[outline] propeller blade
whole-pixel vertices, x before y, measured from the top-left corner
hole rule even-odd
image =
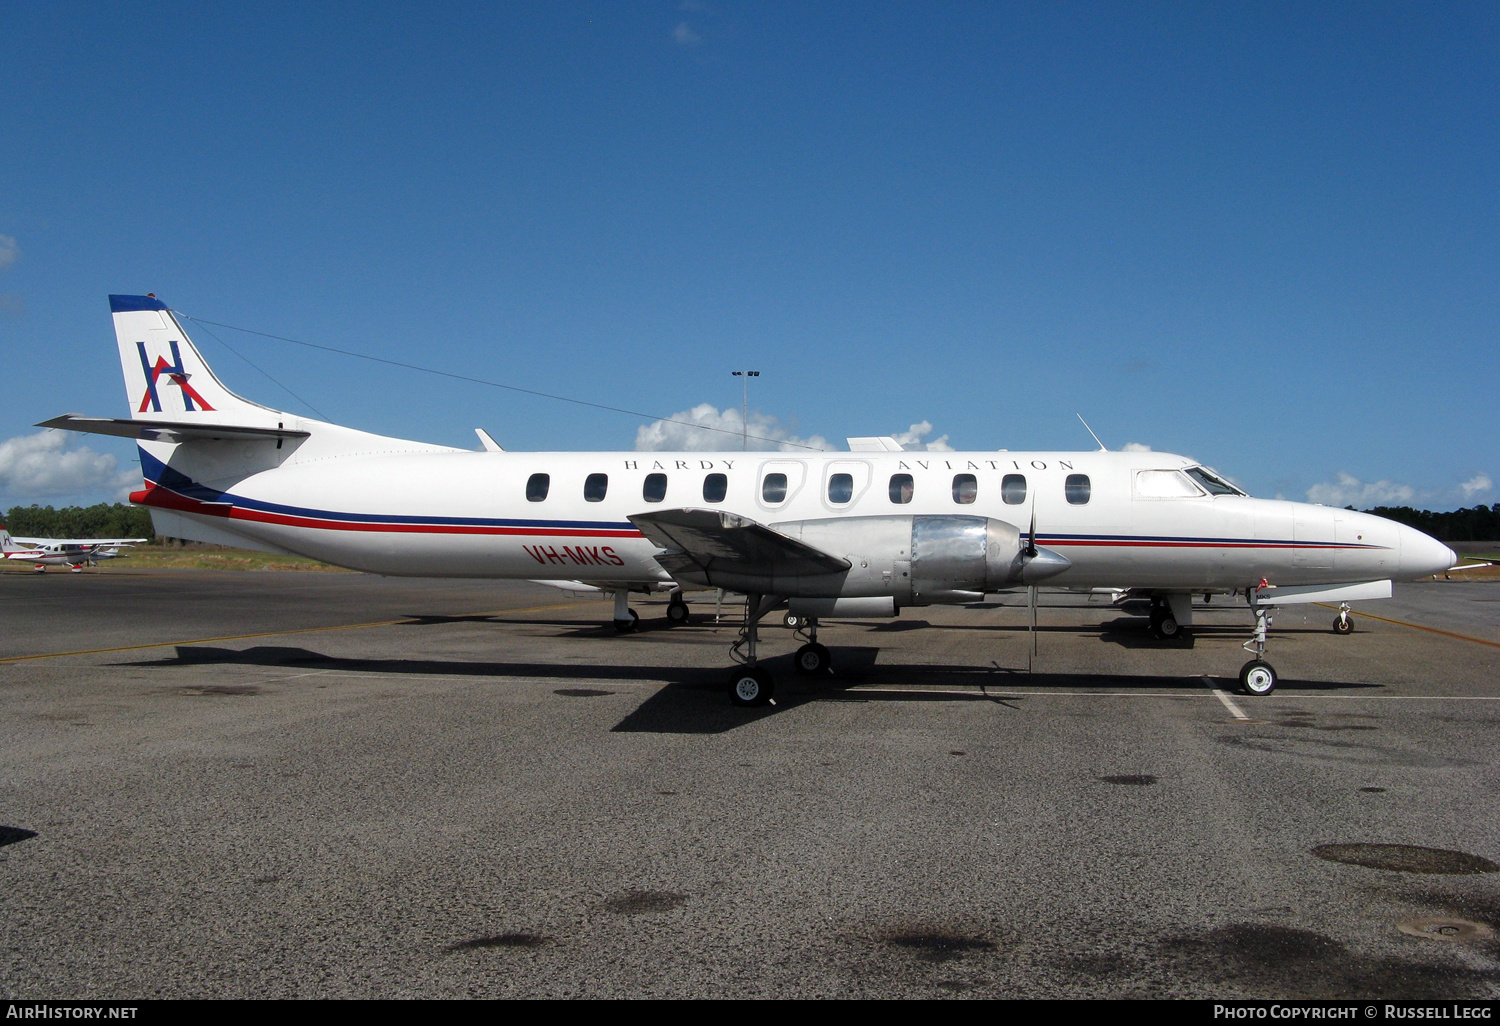
[[[1027,540],[1027,546],[1024,554],[1029,558],[1034,558],[1037,554],[1037,550],[1035,542],[1036,528],[1036,516],[1035,507],[1033,506]]]
[[[1037,650],[1036,623],[1037,596],[1038,590],[1037,586],[1033,585],[1028,587],[1028,673],[1033,672],[1033,666]]]

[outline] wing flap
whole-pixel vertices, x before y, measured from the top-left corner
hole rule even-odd
[[[849,561],[781,534],[750,519],[719,510],[685,508],[637,514],[628,518],[649,539],[667,551],[655,558],[669,573],[693,572],[710,578],[725,574],[766,578],[785,578],[839,573],[850,569]]]

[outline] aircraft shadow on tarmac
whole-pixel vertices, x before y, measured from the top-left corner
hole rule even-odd
[[[725,668],[465,661],[422,658],[373,659],[333,657],[302,647],[258,646],[240,650],[205,646],[178,646],[174,657],[118,664],[139,667],[183,667],[213,665],[310,668],[330,672],[403,675],[552,679],[565,686],[553,692],[562,697],[594,696],[607,681],[666,683],[611,729],[615,732],[710,734],[726,732],[816,701],[890,702],[975,701],[1019,710],[1026,696],[1014,694],[1016,689],[1099,691],[1155,690],[1202,694],[1202,678],[1037,672],[998,666],[880,663],[881,649],[871,646],[839,646],[830,648],[835,673],[819,677],[796,676],[790,653],[761,660],[780,682],[775,705],[751,708],[731,707],[725,694]],[[1374,689],[1380,685],[1350,682],[1283,680],[1283,691],[1314,692]],[[564,685],[587,681],[594,689],[569,688]]]

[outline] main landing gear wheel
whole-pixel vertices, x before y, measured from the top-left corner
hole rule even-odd
[[[1276,672],[1270,664],[1262,660],[1252,660],[1242,667],[1239,676],[1240,682],[1246,693],[1255,696],[1269,695],[1276,687],[1278,680]]]
[[[1163,640],[1177,640],[1185,634],[1184,630],[1175,618],[1170,612],[1152,615],[1151,622],[1151,630],[1159,638]]]
[[[633,631],[636,627],[639,620],[639,613],[631,608],[629,619],[616,619],[613,621],[615,629],[618,633],[628,633]]]
[[[738,667],[731,675],[729,681],[729,691],[732,704],[744,707],[764,706],[770,702],[774,691],[774,679],[771,674],[758,666]]]
[[[797,673],[811,676],[828,674],[830,666],[830,654],[827,648],[817,643],[810,643],[801,647],[795,654],[794,661]]]
[[[1352,620],[1342,615],[1334,620],[1333,625],[1333,630],[1335,634],[1342,635],[1348,635],[1353,633],[1354,628]]]
[[[674,598],[669,604],[666,611],[666,618],[669,624],[674,626],[688,623],[690,614],[686,603]]]

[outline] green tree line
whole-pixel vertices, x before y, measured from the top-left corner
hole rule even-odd
[[[1404,507],[1376,507],[1367,512],[1414,527],[1441,541],[1489,541],[1500,540],[1500,503],[1490,506],[1481,505],[1449,512],[1435,512]]]
[[[156,538],[148,510],[123,503],[100,503],[88,507],[71,506],[56,510],[51,506],[14,506],[7,512],[5,523],[12,535],[26,537],[77,538]]]

